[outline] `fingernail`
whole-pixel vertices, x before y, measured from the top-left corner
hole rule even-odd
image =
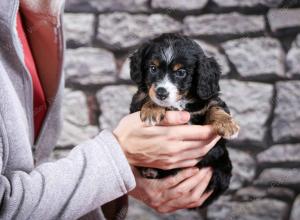
[[[187,122],[190,118],[190,114],[187,112],[184,111],[180,112],[180,118],[181,122]]]

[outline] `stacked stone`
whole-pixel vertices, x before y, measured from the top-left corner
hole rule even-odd
[[[113,129],[121,118],[129,112],[129,104],[136,87],[130,80],[128,55],[142,42],[166,32],[185,34],[198,41],[208,56],[214,56],[222,66],[223,74],[221,82],[222,96],[241,125],[240,137],[229,144],[229,150],[234,166],[232,182],[227,193],[207,209],[206,215],[193,212],[182,211],[169,215],[159,215],[135,200],[130,201],[129,219],[206,219],[213,220],[234,219],[295,220],[300,218],[300,86],[300,1],[266,0],[193,0],[188,1],[174,0],[112,0],[108,1],[90,0],[67,0],[66,13],[64,19],[67,48],[65,63],[66,87],[63,110],[64,116],[64,129],[53,157],[58,158],[67,154],[70,149],[79,143],[94,136],[102,129]]]

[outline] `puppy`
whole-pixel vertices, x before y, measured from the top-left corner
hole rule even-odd
[[[207,206],[228,188],[231,176],[232,166],[226,147],[226,143],[225,139],[230,139],[236,137],[239,130],[239,126],[230,115],[229,109],[219,96],[219,80],[221,73],[219,65],[213,57],[207,57],[199,45],[195,42],[187,37],[174,34],[164,34],[156,38],[143,44],[130,58],[130,72],[132,80],[137,84],[138,90],[133,97],[130,109],[131,113],[140,111],[141,120],[151,127],[158,124],[164,117],[167,110],[182,110],[190,112],[191,116],[190,120],[190,124],[203,125],[210,124],[218,135],[222,137],[217,143],[200,161],[196,166],[200,168],[209,166],[213,168],[213,175],[206,190],[207,192],[212,190],[214,191],[201,207]],[[170,175],[175,175],[180,169],[166,170],[138,167],[141,175],[147,178],[163,178]]]

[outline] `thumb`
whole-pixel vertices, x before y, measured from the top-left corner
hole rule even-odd
[[[177,125],[186,124],[190,119],[190,114],[188,112],[184,111],[167,111],[165,116],[164,118],[159,125]]]

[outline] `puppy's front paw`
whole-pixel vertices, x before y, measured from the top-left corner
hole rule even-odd
[[[142,122],[143,122],[148,126],[154,126],[160,123],[160,121],[164,119],[166,113],[166,109],[158,106],[150,105],[144,105],[142,109],[141,110],[140,115]]]
[[[213,125],[218,135],[219,135],[226,139],[233,139],[237,138],[240,128],[239,126],[231,116],[224,118],[224,120],[216,121]]]

